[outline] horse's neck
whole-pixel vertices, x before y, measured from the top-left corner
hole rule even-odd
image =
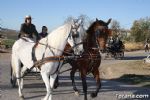
[[[96,45],[95,46],[96,42],[96,41],[92,33],[88,33],[86,40],[86,44],[83,44],[87,46],[87,48],[95,47]]]

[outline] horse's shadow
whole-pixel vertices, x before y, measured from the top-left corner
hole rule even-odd
[[[102,88],[101,88],[99,93],[101,96],[101,93],[109,92],[113,91],[112,92],[116,91],[119,92],[125,91],[124,92],[132,91],[133,94],[145,94],[143,93],[150,95],[150,91],[149,90],[145,88],[146,89],[137,86],[137,87],[130,85],[123,84],[115,81],[109,80],[102,80]],[[55,88],[54,91],[53,95],[68,94],[73,94],[74,92],[72,88],[72,84],[70,78],[70,76],[59,76],[59,86],[56,90]],[[27,92],[32,93],[43,93],[43,95],[42,95],[27,97],[27,99],[30,99],[38,97],[44,96],[45,90],[45,89],[35,91],[31,90],[34,88],[40,87],[41,88],[45,88],[44,83],[34,83],[26,85],[25,84],[25,88],[29,88],[32,89]],[[89,76],[87,77],[88,93],[89,94],[96,90],[96,83],[93,77]],[[80,93],[80,95],[83,95],[82,87],[82,83],[80,77],[81,76],[75,76],[76,85]]]

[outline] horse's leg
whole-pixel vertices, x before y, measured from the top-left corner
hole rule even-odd
[[[48,100],[48,99],[50,95],[51,91],[50,92],[51,89],[49,81],[50,79],[49,78],[49,74],[45,72],[41,72],[41,75],[46,87],[47,92],[46,96],[42,99],[40,100]]]
[[[54,83],[54,89],[58,89],[57,88],[59,85],[59,75],[57,75],[57,76]]]
[[[24,97],[22,93],[23,88],[22,87],[22,79],[20,78],[21,76],[21,63],[19,59],[15,58],[14,57],[14,62],[16,74],[18,86],[18,90],[19,96],[20,98],[24,99]]]
[[[58,74],[55,80],[54,85],[54,89],[55,89],[59,86],[59,71],[58,73]],[[59,70],[60,72],[61,67],[63,66],[63,62],[58,62],[60,63],[58,71]]]
[[[50,87],[51,91],[50,89],[50,95],[48,100],[52,100],[52,94],[55,82],[57,76],[58,78],[58,75],[56,74],[52,74],[54,75],[50,75],[50,85],[51,89]]]
[[[23,76],[27,69],[26,65],[25,67],[24,65],[21,69],[21,77]],[[21,90],[23,90],[23,78],[22,77],[20,83],[21,87]]]
[[[84,95],[84,100],[87,100],[87,88],[86,77],[86,73],[85,69],[82,69],[81,72],[81,76],[83,89]]]
[[[10,79],[13,89],[16,85],[16,79],[17,81],[16,75],[16,71],[15,66],[13,61],[12,59],[10,66],[11,64],[11,79]]]
[[[100,88],[101,88],[101,84],[99,72],[98,68],[97,68],[92,71],[92,72],[96,81],[96,91],[93,93],[91,95],[92,98],[96,97],[98,93]]]
[[[77,68],[76,68],[72,66],[73,67],[70,73],[70,75],[72,82],[73,90],[74,90],[76,95],[78,96],[79,94],[79,92],[77,88],[76,87],[74,79],[75,71],[76,73]]]

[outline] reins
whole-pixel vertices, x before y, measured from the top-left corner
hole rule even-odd
[[[22,38],[25,42],[34,43],[35,43],[36,46],[35,47],[39,45],[37,44],[43,45],[56,50],[60,51],[64,53],[69,54],[71,55],[72,53],[58,49],[49,45],[43,43],[37,42],[38,43],[28,41],[28,40],[22,37],[21,40]],[[74,45],[73,48],[75,47]],[[72,48],[71,47],[71,49],[72,49]]]

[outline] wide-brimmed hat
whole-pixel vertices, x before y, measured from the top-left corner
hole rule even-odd
[[[27,15],[26,17],[25,15],[25,19],[32,19],[31,15]]]

